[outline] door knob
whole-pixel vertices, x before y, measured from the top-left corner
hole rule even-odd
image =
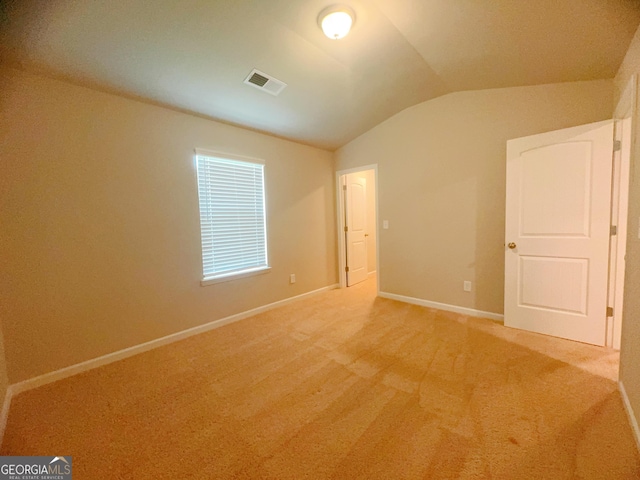
[[[507,245],[509,249],[514,249],[516,248],[516,244],[513,242],[509,242],[511,243],[507,243],[509,244]]]

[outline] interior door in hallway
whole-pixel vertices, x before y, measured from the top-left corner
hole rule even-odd
[[[505,247],[505,325],[536,332],[603,346],[606,340],[608,265],[610,229],[613,129],[613,121],[606,121],[507,141],[507,165]]]
[[[366,226],[367,207],[366,186],[366,179],[356,174],[346,174],[345,192],[346,246],[347,286],[351,286],[367,279],[368,270],[367,265],[367,249]]]

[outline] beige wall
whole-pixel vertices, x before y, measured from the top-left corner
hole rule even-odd
[[[623,383],[637,420],[640,421],[640,270],[640,240],[638,236],[640,216],[640,169],[637,165],[640,154],[640,119],[636,111],[634,116],[635,134],[635,147],[631,154],[631,170],[629,200],[628,223],[624,299],[620,368],[620,379]],[[615,80],[616,93],[615,105],[634,72],[640,74],[640,29],[638,29]]]
[[[1,262],[0,317],[3,323],[9,380],[13,383],[211,321],[333,284],[337,282],[334,167],[333,153],[15,70],[5,69],[0,72],[0,186]],[[271,273],[204,287],[200,287],[201,267],[199,220],[193,153],[194,146],[265,159]],[[297,283],[289,286],[289,273],[296,273]]]
[[[596,81],[454,93],[406,109],[335,152],[337,170],[378,163],[378,196],[379,222],[389,220],[389,230],[379,230],[379,266],[381,291],[495,313],[503,313],[505,174],[506,141],[509,139],[611,118],[613,90],[612,81]],[[463,280],[473,281],[472,293],[463,292]]]

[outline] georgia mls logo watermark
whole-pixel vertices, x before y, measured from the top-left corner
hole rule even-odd
[[[0,459],[0,480],[72,480],[72,456],[2,456]]]

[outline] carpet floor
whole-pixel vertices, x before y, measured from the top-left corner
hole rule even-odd
[[[618,353],[611,350],[509,329],[494,322],[378,298],[373,280],[350,288],[322,293],[218,329],[17,395],[12,402],[1,455],[68,455],[73,457],[74,479],[419,479],[640,479],[640,459],[616,384]]]

